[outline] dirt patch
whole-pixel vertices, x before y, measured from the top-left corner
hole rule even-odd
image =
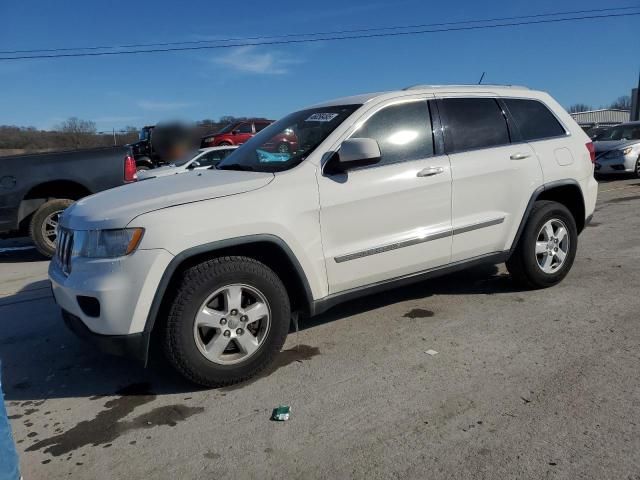
[[[416,319],[417,318],[429,318],[434,316],[434,312],[429,310],[417,308],[411,310],[403,315],[404,318]]]

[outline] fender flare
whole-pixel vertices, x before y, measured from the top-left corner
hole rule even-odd
[[[281,249],[289,259],[302,285],[305,296],[304,300],[308,309],[312,312],[313,297],[307,277],[299,261],[287,243],[279,237],[269,234],[257,234],[216,241],[186,249],[174,257],[166,268],[157,287],[145,324],[143,332],[149,337],[155,325],[165,294],[170,282],[180,265],[186,260],[195,256],[208,253],[227,248],[258,243],[270,243]]]
[[[507,258],[513,254],[530,216],[531,211],[536,201],[543,192],[557,187],[570,185],[578,188],[582,192],[580,185],[575,179],[563,179],[550,182],[542,185],[533,192],[529,200],[523,216],[511,246],[508,252]]]

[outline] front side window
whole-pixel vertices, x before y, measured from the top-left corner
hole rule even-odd
[[[524,141],[532,141],[565,135],[566,132],[560,123],[544,104],[536,100],[518,99],[504,99],[505,104],[513,117]]]
[[[253,125],[255,125],[255,129],[256,133],[259,132],[268,126],[270,124],[267,122],[257,122]]]
[[[338,105],[314,108],[295,112],[270,125],[251,138],[217,165],[218,170],[235,170],[273,172],[288,170],[302,162],[346,119],[362,105]]]
[[[241,123],[237,128],[238,133],[243,134],[248,134],[253,133],[253,131],[251,123]]]
[[[448,98],[439,101],[440,112],[444,120],[445,134],[445,147],[448,153],[499,146],[511,143],[505,116],[496,100],[491,98]]]
[[[379,164],[389,164],[420,159],[432,156],[434,151],[433,136],[428,106],[426,101],[414,101],[388,106],[372,115],[350,138],[372,138],[378,142],[381,153],[381,159]]]

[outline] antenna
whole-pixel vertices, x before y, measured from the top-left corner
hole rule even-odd
[[[478,85],[482,84],[482,82],[485,76],[486,72],[483,72],[478,82]]]

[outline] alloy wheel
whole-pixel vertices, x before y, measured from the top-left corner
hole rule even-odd
[[[271,313],[267,299],[260,291],[251,286],[243,284],[231,284],[220,288],[213,292],[201,305],[195,318],[193,331],[195,342],[201,354],[210,361],[217,364],[230,365],[245,361],[256,353],[265,341],[271,326]]]
[[[535,254],[539,268],[545,273],[550,274],[554,274],[562,267],[569,252],[570,240],[567,227],[561,220],[555,218],[549,220],[543,225],[538,234],[535,249]]]

